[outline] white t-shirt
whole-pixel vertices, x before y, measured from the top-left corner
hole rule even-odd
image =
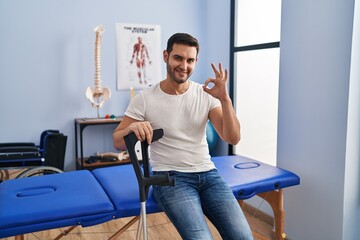
[[[184,93],[180,95],[170,95],[162,91],[159,83],[151,87],[140,92],[131,101],[125,113],[126,116],[141,121],[149,121],[153,129],[163,128],[164,132],[164,136],[158,141],[151,144],[150,151],[150,162],[154,171],[164,171],[197,172],[207,171],[216,168],[210,158],[206,136],[206,126],[210,110],[220,106],[220,101],[202,90],[202,86],[194,82],[190,81],[188,90]]]

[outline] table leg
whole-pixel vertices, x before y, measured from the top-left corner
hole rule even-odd
[[[282,189],[277,190],[279,191],[274,190],[274,191],[258,194],[258,196],[262,198],[269,203],[272,208],[274,215],[276,237],[276,239],[280,240],[284,240],[286,238],[286,234],[284,233],[284,229],[285,213],[283,207],[283,193]]]

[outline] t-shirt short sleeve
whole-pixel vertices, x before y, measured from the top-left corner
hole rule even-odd
[[[144,111],[145,113],[144,109],[145,107],[144,100],[141,93],[138,93],[130,102],[127,109],[125,113],[125,115],[136,120],[143,121],[145,120]]]

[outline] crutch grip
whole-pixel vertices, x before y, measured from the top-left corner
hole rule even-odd
[[[152,176],[146,179],[146,185],[153,185],[170,186],[174,186],[174,179],[171,179],[168,174],[164,175],[160,175]]]

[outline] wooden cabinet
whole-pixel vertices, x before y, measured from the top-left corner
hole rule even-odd
[[[95,118],[75,118],[75,146],[76,168],[77,170],[82,169],[93,169],[101,167],[124,164],[130,163],[130,160],[114,161],[98,161],[91,163],[87,163],[89,156],[84,157],[84,148],[86,147],[83,143],[83,132],[86,127],[100,127],[106,125],[114,125],[114,130],[121,121],[123,117],[117,117],[115,118],[99,118],[101,119]],[[108,136],[111,137],[113,136]]]

